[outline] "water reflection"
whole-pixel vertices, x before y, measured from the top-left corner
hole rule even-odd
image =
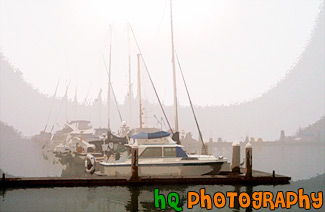
[[[160,189],[159,193],[164,195],[167,199],[168,194],[171,192],[175,192],[179,194],[180,200],[178,207],[182,207],[184,212],[191,209],[187,209],[187,192],[192,191],[199,192],[201,188],[206,188],[206,194],[210,195],[213,201],[213,195],[217,192],[221,192],[226,195],[226,191],[232,191],[238,193],[238,195],[242,192],[246,192],[251,198],[253,191],[253,186],[242,186],[238,185],[232,186],[188,186],[184,185],[176,186],[169,186],[147,186],[143,187],[139,186],[128,187],[128,191],[130,195],[130,199],[125,206],[125,211],[161,211],[160,207],[155,209],[154,192],[155,187]],[[247,207],[246,209],[240,207],[238,196],[236,197],[234,199],[234,208],[229,210],[229,200],[224,209],[219,209],[213,206],[213,210],[225,210],[228,208],[229,211],[235,211],[233,212],[243,211],[252,212],[252,206]],[[205,209],[200,208],[200,204],[196,205],[190,211],[200,211]],[[168,206],[166,203],[166,209],[163,211],[174,211],[176,210]]]
[[[240,207],[238,195],[234,198],[234,208],[235,210],[233,211],[239,211]],[[237,185],[235,185],[234,188],[234,192],[238,194],[240,193],[241,186]],[[228,200],[228,204],[229,206],[229,202]]]
[[[254,191],[270,191],[273,193],[280,191],[297,191],[298,188],[303,187],[306,193],[322,191],[324,192],[325,188],[324,182],[325,174],[320,177],[304,181],[294,182],[288,185],[270,186],[259,186],[219,185],[198,185],[194,186],[190,185],[131,186],[133,187],[120,186],[112,187],[80,187],[64,188],[12,189],[0,190],[0,211],[83,211],[161,211],[161,208],[155,208],[154,195],[154,189],[159,188],[159,193],[167,197],[170,192],[175,192],[179,194],[180,200],[178,207],[183,208],[183,211],[207,211],[206,209],[202,209],[199,204],[194,206],[193,209],[187,209],[187,193],[190,191],[200,192],[200,189],[205,188],[205,194],[209,194],[212,198],[216,192],[221,192],[226,196],[226,192],[246,192],[251,198]],[[239,199],[235,197],[234,208],[229,209],[229,199],[227,198],[226,207],[220,209],[213,207],[212,211],[231,211],[235,212],[242,211],[253,211],[252,207],[240,208]],[[291,211],[304,211],[294,206]],[[165,211],[175,211],[172,207],[167,207]],[[258,211],[269,211],[269,208],[262,208]],[[281,207],[278,211],[282,211]]]
[[[246,186],[246,192],[249,196],[251,200],[252,199],[253,187],[251,186]],[[252,204],[251,204],[246,208],[246,212],[252,212],[253,211]]]
[[[130,200],[126,206],[125,205],[125,210],[128,211],[161,211],[161,209],[159,208],[155,208],[154,195],[154,191],[155,187],[160,189],[160,194],[163,194],[167,199],[167,195],[171,192],[175,192],[178,193],[180,198],[179,201],[178,207],[185,208],[186,206],[186,197],[187,199],[186,192],[188,186],[135,186],[131,186],[133,187],[128,187],[128,188],[130,195]],[[166,209],[163,211],[175,211],[174,209],[170,207],[166,203]]]
[[[139,210],[139,202],[140,188],[137,186],[133,186],[128,188],[131,197],[130,200],[126,206],[125,205],[125,210],[127,211],[131,211],[138,212]]]

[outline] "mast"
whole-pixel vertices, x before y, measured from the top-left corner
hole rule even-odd
[[[119,116],[121,122],[123,121],[119,108],[119,106],[115,93],[111,82],[110,84],[110,88],[112,92],[113,96],[116,106]],[[109,78],[109,72],[108,72],[106,63],[104,59],[104,58],[103,56],[103,61],[105,66],[106,72]],[[101,93],[101,90],[100,91]]]
[[[77,84],[75,90],[74,105],[74,118],[76,121],[77,117],[77,110],[78,106],[77,93]]]
[[[128,61],[129,77],[129,127],[132,128],[132,97],[133,99],[132,90],[131,71],[131,62],[130,45],[130,26],[128,22],[127,26],[128,38]]]
[[[53,105],[55,100],[58,87],[60,80],[60,78],[59,78],[57,83],[55,91],[53,96],[51,105],[47,120],[46,124],[43,131],[44,133],[46,131],[50,116],[52,111]]]
[[[99,112],[99,128],[103,127],[102,126],[101,123],[102,125],[102,118],[101,120],[102,114],[102,109],[101,111],[102,102],[102,98],[101,93],[102,95],[102,89],[100,89],[97,99],[97,101]]]
[[[155,87],[149,71],[144,59],[142,55],[141,50],[138,43],[133,30],[131,26],[130,27],[131,31],[137,47],[139,52],[141,56],[142,61],[144,65],[146,72],[149,78],[150,82],[152,86],[158,101],[164,116],[167,122],[171,133],[174,135],[174,132],[169,122],[166,114],[159,97],[157,91]],[[139,58],[138,59],[139,61]],[[139,65],[139,62],[138,63]]]
[[[139,106],[139,115],[140,125],[140,129],[142,129],[142,112],[141,97],[141,82],[140,67],[140,56],[142,55],[138,54],[137,54],[138,70],[138,90]]]
[[[121,113],[119,109],[118,100],[117,102],[116,96],[114,92],[113,86],[111,84],[111,88],[114,99],[118,113],[121,123],[122,123],[123,119],[122,118]]]
[[[65,102],[65,114],[66,122],[68,122],[68,93],[67,95],[68,89],[70,85],[71,79],[69,82],[69,85],[67,86],[65,96],[64,95],[65,99],[64,98]]]
[[[64,101],[67,97],[68,89],[69,89],[71,80],[70,79],[68,84],[67,84],[64,97],[62,99],[59,110],[56,117],[53,125],[52,126],[50,133],[52,133],[53,130],[55,125],[57,122],[57,120],[59,116],[62,109],[62,108]]]
[[[172,54],[172,63],[173,81],[174,100],[174,109],[175,127],[175,132],[172,139],[178,143],[180,143],[179,134],[178,114],[178,108],[177,95],[176,78],[175,65],[174,44],[173,27],[172,8],[172,0],[170,0],[170,14],[171,32],[171,36]]]
[[[111,82],[111,58],[112,42],[112,28],[111,24],[109,29],[110,33],[110,37],[109,52],[109,64],[108,81],[108,85],[107,102],[108,118],[108,131],[111,131],[110,122],[110,98]]]

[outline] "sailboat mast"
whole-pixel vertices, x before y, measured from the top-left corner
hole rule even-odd
[[[138,90],[139,106],[139,117],[140,125],[140,129],[142,129],[142,111],[141,96],[141,81],[140,66],[140,56],[142,55],[138,54],[137,55],[138,71]]]
[[[171,32],[171,36],[172,54],[172,64],[173,78],[173,82],[174,100],[174,105],[175,131],[176,139],[174,136],[174,138],[178,143],[179,141],[179,132],[178,115],[178,108],[177,95],[176,78],[175,65],[174,44],[173,27],[172,7],[172,0],[170,0],[170,14]]]
[[[75,95],[73,104],[74,106],[74,112],[73,110],[74,114],[74,118],[76,121],[77,117],[77,110],[78,106],[77,93],[77,84],[75,90]]]
[[[109,132],[111,130],[110,125],[110,95],[111,91],[110,93],[111,87],[111,58],[112,42],[112,27],[111,24],[109,29],[110,31],[110,37],[109,54],[109,64],[108,81],[108,85],[107,102],[108,118],[108,128]]]
[[[99,128],[101,128],[102,121],[101,116],[102,118],[102,109],[101,111],[102,103],[102,96],[101,98],[102,89],[100,89],[97,100],[99,113]]]
[[[51,105],[47,120],[46,124],[43,131],[44,133],[46,131],[50,116],[52,111],[53,105],[55,100],[58,87],[60,81],[60,77],[57,83],[55,91],[53,96]]]
[[[132,128],[132,97],[133,99],[132,90],[131,71],[131,61],[130,44],[130,25],[128,24],[127,23],[128,40],[128,59],[129,81],[129,127]]]

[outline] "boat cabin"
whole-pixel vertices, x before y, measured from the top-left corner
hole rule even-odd
[[[131,147],[133,146],[137,146],[139,151],[139,158],[173,158],[177,157],[186,158],[188,157],[186,153],[183,149],[181,145],[176,144],[171,138],[169,132],[161,131],[153,133],[148,133],[142,132],[132,136],[130,136],[130,142],[129,146]]]

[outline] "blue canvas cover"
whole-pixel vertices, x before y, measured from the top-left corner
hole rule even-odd
[[[130,136],[131,138],[136,139],[152,139],[166,137],[170,135],[170,133],[165,131],[157,131],[159,132],[151,133],[147,133],[143,132],[136,134],[132,136]]]

